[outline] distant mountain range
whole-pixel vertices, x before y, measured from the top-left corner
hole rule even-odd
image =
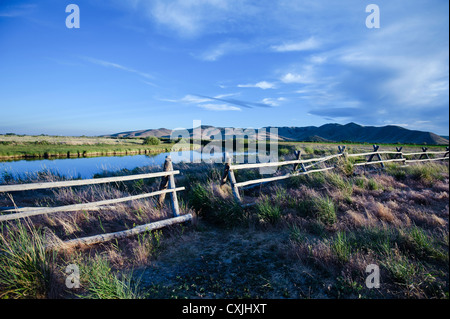
[[[284,141],[299,141],[322,142],[340,142],[344,141],[351,142],[384,143],[418,144],[437,145],[449,145],[449,140],[433,133],[406,129],[402,127],[391,125],[381,127],[367,126],[362,126],[354,123],[350,123],[345,125],[337,124],[326,124],[319,127],[314,126],[302,127],[276,127],[278,130],[278,139]],[[125,132],[107,135],[111,137],[140,137],[155,136],[159,138],[169,138],[173,130],[163,128],[153,129]],[[225,133],[226,127],[217,127],[202,125],[202,139],[212,139],[214,135],[221,134],[223,139]],[[265,127],[267,134],[268,137],[270,132],[270,127]],[[193,129],[188,129],[191,136],[193,135]]]

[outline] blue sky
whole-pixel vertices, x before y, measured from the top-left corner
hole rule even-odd
[[[363,125],[395,125],[449,135],[449,2],[445,0],[386,1],[382,0],[310,0],[306,1],[284,0],[110,0],[60,0],[16,1],[0,0],[0,133],[76,135],[96,135],[152,128],[192,128],[193,119],[209,125],[259,128],[266,126],[304,126],[353,122]],[[66,5],[76,3],[80,9],[80,29],[66,28]],[[380,29],[366,28],[366,5],[376,3],[380,9]]]

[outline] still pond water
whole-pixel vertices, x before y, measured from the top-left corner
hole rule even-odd
[[[161,169],[167,155],[171,155],[173,163],[197,161],[212,162],[224,162],[225,153],[207,154],[203,154],[197,151],[184,151],[177,153],[162,153],[155,155],[140,155],[76,158],[29,160],[22,160],[16,161],[0,162],[0,183],[2,183],[5,176],[9,175],[15,178],[23,177],[44,171],[50,171],[69,178],[78,178],[87,179],[92,178],[94,174],[103,172],[104,170],[111,171],[115,171],[123,169],[133,169],[137,167],[152,166],[159,166]]]

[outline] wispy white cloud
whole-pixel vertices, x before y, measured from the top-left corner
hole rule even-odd
[[[309,60],[312,60],[307,58],[300,63],[294,64],[280,71],[281,74],[280,79],[281,82],[287,84],[314,84],[323,83],[323,79],[320,79],[317,74],[317,64],[310,61]]]
[[[289,83],[306,84],[311,83],[311,80],[309,79],[305,76],[301,74],[293,73],[289,72],[282,76],[280,80],[284,83],[291,84]]]
[[[255,49],[256,44],[252,43],[247,43],[240,41],[236,39],[227,39],[221,42],[210,46],[205,49],[202,49],[201,53],[193,53],[192,56],[199,59],[206,61],[217,61],[221,58],[227,55],[234,54],[238,54],[247,53],[250,51]]]
[[[216,22],[216,26],[221,25],[227,21],[228,14],[232,11],[234,12],[232,2],[237,2],[234,0],[230,1],[214,0],[155,0],[153,1],[141,1],[150,17],[159,24],[172,30],[183,36],[190,37],[194,37],[204,32],[208,32],[208,28]]]
[[[238,107],[226,104],[220,104],[209,103],[205,104],[198,104],[197,106],[204,109],[214,111],[240,111],[242,110]]]
[[[280,106],[281,102],[287,101],[286,100],[286,98],[282,97],[278,97],[280,98],[264,98],[261,102],[270,106],[275,107]]]
[[[273,106],[268,101],[264,102],[252,102],[231,98],[230,97],[238,94],[225,94],[214,96],[193,95],[189,94],[180,99],[160,99],[163,101],[175,103],[191,104],[203,108],[211,110],[234,111],[241,110],[241,107],[248,108],[261,107],[265,107],[265,108]]]
[[[147,81],[141,81],[144,83],[149,86],[155,87],[159,87],[159,86],[151,82]]]
[[[240,95],[239,93],[227,93],[229,94],[224,94],[216,95],[215,98],[226,98],[228,97]]]
[[[264,90],[268,89],[272,89],[276,88],[276,87],[275,83],[264,81],[259,82],[254,84],[241,84],[237,85],[238,87],[243,88],[259,88]]]
[[[327,57],[324,55],[312,55],[310,58],[310,62],[314,64],[319,65],[325,63],[327,61]]]
[[[93,58],[89,57],[83,57],[83,59],[91,63],[105,67],[113,68],[131,73],[134,73],[143,77],[150,79],[154,79],[154,78],[151,74],[144,72],[131,68],[115,63],[103,60]]]
[[[205,61],[216,61],[221,57],[232,52],[237,50],[239,46],[235,43],[230,42],[232,41],[228,41],[219,44],[206,50],[197,56],[201,59]]]
[[[178,100],[179,102],[190,103],[197,103],[195,104],[201,103],[208,102],[212,100],[209,98],[201,97],[194,95],[187,95],[185,96],[179,100]]]
[[[0,9],[0,17],[5,17],[9,18],[18,17],[30,14],[37,6],[36,4],[22,4],[24,5],[19,5],[5,6],[4,8]]]
[[[273,51],[281,52],[302,51],[306,51],[316,49],[320,47],[321,43],[313,37],[311,37],[306,40],[295,42],[284,43],[280,45],[276,45],[271,47]]]
[[[209,98],[201,97],[194,95],[189,94],[179,99],[161,99],[159,100],[169,102],[176,103],[195,104],[203,103],[207,102],[211,102],[211,99]]]
[[[448,105],[449,91],[448,37],[442,38],[442,44],[436,42],[434,38],[430,38],[429,34],[438,33],[437,27],[420,19],[413,18],[383,27],[376,33],[370,34],[365,38],[337,51],[333,58],[333,62],[355,72],[355,77],[372,78],[364,86],[371,86],[371,92],[380,92],[379,96],[387,103],[396,105],[396,109],[402,109],[408,107],[409,111],[435,105]],[[346,83],[351,79],[345,79]],[[442,45],[446,41],[446,46]]]
[[[212,111],[241,111],[241,108],[234,105],[219,103],[211,103],[216,100],[221,101],[225,98],[235,94],[228,94],[218,95],[214,97],[204,97],[195,95],[189,94],[180,99],[161,99],[164,101],[175,103],[179,103],[193,105],[197,106],[197,107]]]

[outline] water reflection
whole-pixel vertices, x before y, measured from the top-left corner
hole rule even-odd
[[[141,155],[119,156],[97,157],[53,159],[27,160],[0,162],[0,183],[4,180],[5,176],[10,176],[16,178],[34,174],[41,171],[49,171],[70,178],[84,178],[82,179],[92,178],[94,174],[99,173],[105,170],[114,171],[124,169],[133,169],[137,167],[152,166],[162,166],[167,155],[171,155],[173,163],[188,162],[209,162],[224,163],[226,154],[222,152],[210,154],[203,154],[198,151],[183,151],[175,153],[162,153],[155,155]],[[241,155],[244,153],[232,154],[235,155]]]

